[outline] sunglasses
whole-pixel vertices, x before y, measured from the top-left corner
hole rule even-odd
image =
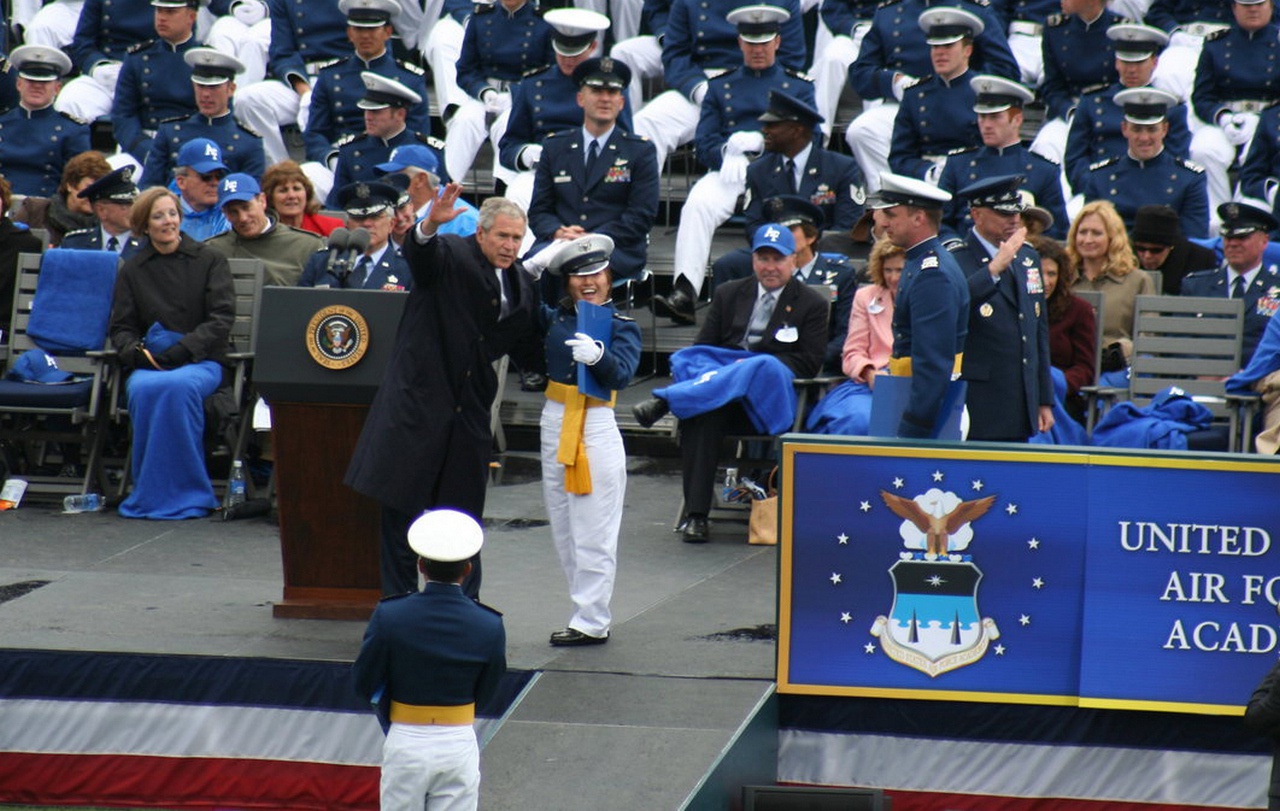
[[[225,173],[216,171],[209,173],[195,173],[200,180],[207,183],[215,182],[220,182],[225,175]]]
[[[1135,245],[1134,248],[1135,253],[1140,254],[1155,254],[1171,250],[1171,246],[1151,245]]]

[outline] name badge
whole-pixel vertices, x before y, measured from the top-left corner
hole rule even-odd
[[[572,182],[572,177],[566,174],[562,174],[554,177],[553,179],[553,183],[567,183]]]
[[[774,339],[781,343],[795,343],[798,339],[798,330],[793,326],[783,326],[776,331]]]

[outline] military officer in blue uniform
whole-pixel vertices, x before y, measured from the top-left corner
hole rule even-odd
[[[974,109],[977,115],[983,146],[950,155],[938,183],[939,187],[952,194],[980,179],[995,175],[1019,174],[1024,178],[1022,190],[1032,196],[1035,205],[1049,211],[1054,222],[1045,233],[1057,239],[1065,238],[1068,221],[1063,195],[1060,166],[1048,159],[1031,151],[1022,143],[1020,133],[1023,121],[1023,106],[1032,100],[1033,94],[1026,87],[1001,77],[982,75],[971,80],[976,94]],[[946,236],[955,237],[968,232],[972,225],[967,208],[952,200],[945,207],[943,232]]]
[[[141,182],[142,187],[165,184],[171,176],[181,144],[194,138],[207,138],[221,146],[223,161],[231,172],[247,174],[259,179],[266,169],[262,140],[259,136],[235,120],[231,107],[236,88],[235,77],[243,72],[243,65],[235,58],[209,48],[192,48],[184,57],[192,69],[191,79],[197,107],[196,115],[161,124],[144,161]]]
[[[924,181],[890,174],[883,176],[880,191],[867,201],[885,238],[906,250],[906,260],[896,298],[893,324],[894,344],[889,366],[891,374],[911,377],[909,400],[898,424],[897,435],[906,438],[930,438],[936,436],[952,374],[959,374],[969,315],[969,284],[955,259],[937,237],[942,207],[952,195]]]
[[[1280,269],[1265,260],[1264,254],[1268,246],[1268,234],[1280,227],[1280,222],[1269,211],[1241,202],[1234,202],[1221,205],[1219,212],[1224,260],[1221,268],[1188,274],[1182,281],[1181,295],[1244,299],[1244,322],[1241,359],[1242,366],[1247,365],[1268,325],[1280,307]]]
[[[409,267],[397,248],[390,240],[394,209],[400,196],[400,191],[385,182],[353,182],[338,191],[338,204],[346,213],[350,229],[365,229],[371,238],[362,256],[348,256],[346,250],[335,256],[335,249],[329,248],[317,252],[307,261],[297,285],[301,287],[325,287],[393,291],[406,291],[412,288],[412,277]]]
[[[888,0],[877,9],[857,59],[849,69],[850,81],[864,102],[864,110],[847,128],[845,138],[869,185],[869,191],[878,188],[879,174],[889,171],[888,156],[894,120],[906,87],[932,71],[929,45],[919,23],[920,14],[932,4],[924,0]],[[971,63],[972,69],[1014,79],[1020,75],[1020,70],[1011,52],[1003,29],[986,0],[961,0],[953,5],[980,17],[984,29],[975,39]]]
[[[975,93],[969,81],[974,76],[969,67],[974,41],[985,27],[980,17],[962,9],[932,8],[920,14],[919,25],[926,33],[933,72],[906,88],[894,122],[889,154],[889,165],[893,173],[935,181],[940,174],[947,155],[954,150],[975,147],[982,142],[973,111]]]
[[[487,137],[486,115],[499,116],[511,108],[511,90],[528,73],[551,63],[554,57],[551,42],[552,27],[537,13],[536,4],[530,0],[497,0],[489,4],[478,4],[465,30],[457,73],[458,86],[467,95],[454,110],[451,105],[443,111],[447,129],[445,157],[448,175],[455,178],[466,178],[477,153]]]
[[[950,249],[968,281],[969,309],[961,377],[967,382],[966,401],[970,422],[968,440],[1021,442],[1052,427],[1054,394],[1051,380],[1047,314],[1039,254],[1025,243],[1026,231],[1019,216],[1025,207],[1019,194],[1020,176],[996,176],[960,189],[959,195],[969,201],[974,225],[964,242]]]
[[[49,197],[56,193],[66,161],[90,148],[89,128],[85,123],[54,109],[53,102],[61,86],[61,78],[71,70],[71,61],[61,52],[48,46],[19,46],[9,57],[9,66],[17,75],[16,84],[19,95],[19,105],[0,116],[0,172],[9,182],[14,193],[32,196]]]
[[[1232,0],[1233,22],[1229,28],[1207,36],[1197,64],[1195,82],[1191,95],[1192,107],[1202,126],[1193,133],[1190,152],[1191,158],[1204,169],[1208,185],[1209,205],[1214,209],[1232,198],[1228,171],[1255,133],[1260,113],[1280,97],[1280,26],[1273,18],[1273,0]]]
[[[360,136],[349,135],[339,141],[338,157],[334,172],[334,188],[326,203],[331,207],[336,206],[340,190],[357,181],[370,181],[378,178],[377,165],[387,161],[392,151],[401,146],[417,144],[438,153],[445,145],[437,139],[407,127],[410,110],[423,104],[422,97],[405,85],[379,74],[365,71],[361,75],[366,91],[357,105],[364,113],[364,134]]]
[[[61,248],[87,250],[112,250],[123,260],[130,257],[142,247],[142,241],[131,233],[130,214],[131,208],[138,195],[138,189],[133,180],[134,167],[126,165],[119,168],[93,182],[78,193],[78,197],[90,201],[95,216],[98,220],[98,226],[68,232],[60,244]]]
[[[1154,88],[1130,88],[1116,94],[1113,102],[1124,110],[1123,132],[1129,148],[1123,157],[1114,157],[1091,165],[1081,190],[1086,201],[1109,200],[1115,205],[1127,228],[1131,228],[1138,208],[1150,204],[1168,205],[1178,212],[1184,233],[1191,238],[1207,237],[1209,227],[1208,204],[1204,170],[1189,161],[1174,155],[1164,148],[1164,139],[1169,129],[1167,113],[1177,102],[1172,95]]]
[[[506,668],[505,635],[501,615],[467,596],[460,587],[483,543],[483,531],[477,521],[461,512],[445,509],[426,512],[409,527],[408,539],[426,583],[422,590],[382,600],[371,617],[352,671],[356,695],[374,705],[387,736],[382,752],[380,807],[389,811],[477,808],[480,776],[479,751],[474,725],[476,709],[494,697]]]
[[[1115,95],[1126,88],[1150,86],[1159,58],[1157,54],[1168,43],[1168,36],[1157,27],[1122,22],[1109,28],[1106,35],[1114,42],[1116,65],[1120,80],[1106,88],[1083,94],[1070,124],[1064,161],[1067,178],[1073,190],[1082,191],[1089,164],[1125,154],[1128,146],[1122,133],[1123,109],[1112,102]],[[1168,112],[1169,131],[1165,139],[1165,148],[1178,157],[1188,157],[1191,137],[1188,127],[1188,110],[1186,104],[1180,101]]]
[[[607,235],[613,242],[610,264],[615,280],[633,277],[646,267],[648,238],[657,214],[659,199],[659,171],[652,143],[627,131],[619,120],[630,75],[626,65],[608,57],[584,61],[574,72],[581,102],[580,124],[547,137],[536,170],[531,204],[528,210],[528,228],[538,243],[577,238],[593,233]]]
[[[184,55],[199,45],[194,35],[199,0],[150,0],[155,10],[155,37],[130,48],[122,64],[111,111],[114,138],[122,150],[132,155],[140,164],[145,160],[156,131],[162,121],[189,116],[197,112],[191,82],[192,70]]]

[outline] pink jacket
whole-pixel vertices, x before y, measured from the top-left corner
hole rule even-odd
[[[854,381],[865,383],[879,370],[887,367],[893,345],[892,323],[894,314],[894,305],[888,289],[877,285],[869,285],[860,288],[856,291],[852,306],[846,339],[842,351],[842,368],[845,374]]]

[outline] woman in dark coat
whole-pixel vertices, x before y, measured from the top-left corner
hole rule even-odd
[[[12,198],[10,184],[0,175],[0,330],[8,337],[16,284],[18,254],[23,252],[38,253],[42,251],[41,241],[31,233],[27,226],[14,223],[9,217]]]
[[[1065,378],[1067,390],[1063,405],[1070,415],[1083,424],[1085,403],[1079,388],[1094,384],[1096,341],[1096,323],[1092,307],[1085,301],[1071,292],[1077,276],[1075,268],[1063,246],[1055,240],[1044,236],[1032,239],[1033,246],[1041,256],[1041,272],[1045,291],[1049,325],[1050,358],[1052,366],[1060,370]]]
[[[126,384],[133,437],[131,472],[134,488],[118,510],[125,517],[176,519],[204,516],[218,505],[204,463],[202,438],[204,422],[203,401],[221,385],[228,339],[235,315],[234,287],[226,258],[181,232],[181,210],[176,195],[159,186],[140,195],[131,212],[131,231],[148,237],[148,244],[123,264],[116,281],[109,336],[123,367],[130,370]]]

